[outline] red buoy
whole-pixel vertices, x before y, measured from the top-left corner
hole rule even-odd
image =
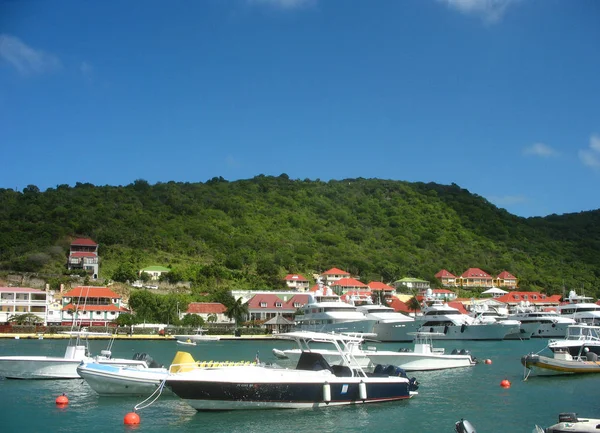
[[[484,362],[489,365],[490,364],[492,364],[492,360],[490,359],[486,359]]]
[[[56,405],[61,406],[66,406],[69,402],[69,401],[66,395],[63,393],[61,396],[57,397],[55,401]]]
[[[511,384],[507,379],[505,379],[501,381],[500,385],[504,388],[510,388]]]
[[[130,412],[125,415],[124,420],[124,424],[127,425],[136,425],[140,424],[140,418],[138,414],[134,412]]]

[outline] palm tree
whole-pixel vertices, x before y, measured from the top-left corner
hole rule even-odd
[[[27,325],[43,323],[43,319],[36,315],[32,313],[26,313],[22,314],[15,314],[8,317],[7,321],[19,325]]]
[[[237,328],[239,323],[243,321],[248,314],[248,307],[247,303],[243,303],[241,296],[235,302],[228,306],[226,312],[225,310],[225,315],[230,319],[234,319]]]

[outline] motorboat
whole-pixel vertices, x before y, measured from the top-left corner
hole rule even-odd
[[[557,307],[558,313],[562,316],[571,318],[578,322],[587,323],[591,325],[600,325],[600,305],[592,302],[593,298],[581,295],[577,295],[575,291],[571,290],[568,297],[566,298],[566,302]]]
[[[80,363],[85,362],[95,362],[107,365],[139,365],[145,362],[139,359],[131,359],[113,358],[110,349],[114,340],[111,340],[107,349],[100,352],[100,354],[92,357],[89,352],[87,340],[81,339],[87,334],[83,333],[76,336],[76,338],[70,338],[63,357],[51,356],[0,356],[0,377],[4,377],[10,379],[76,379],[80,377],[76,370]]]
[[[371,319],[376,320],[372,330],[377,336],[377,340],[384,342],[393,342],[412,341],[412,337],[408,334],[416,332],[419,326],[414,318],[401,313],[386,305],[364,304],[357,306],[357,310],[365,315],[367,319]]]
[[[82,362],[76,369],[79,376],[83,378],[92,389],[100,395],[107,396],[132,395],[150,395],[160,386],[168,374],[168,370],[164,366],[159,364],[145,353],[134,355],[134,359],[142,360],[145,362],[139,364],[126,366],[120,365],[105,364],[94,362]]]
[[[197,345],[196,341],[192,341],[191,339],[186,339],[188,340],[176,340],[176,343],[180,345],[192,346],[196,346]]]
[[[451,340],[503,340],[507,334],[519,332],[519,326],[507,326],[497,323],[477,323],[475,318],[461,312],[457,309],[445,304],[441,299],[436,299],[426,304],[422,309],[422,315],[415,318],[420,325],[417,332],[429,332],[436,335],[432,339]]]
[[[369,319],[354,306],[341,300],[340,296],[334,293],[330,287],[325,287],[319,282],[319,287],[315,293],[309,295],[308,303],[301,307],[301,314],[295,315],[295,320],[297,324],[297,329],[302,331],[346,333],[350,332],[365,333],[372,333],[376,320]]]
[[[459,350],[455,349],[450,353],[446,353],[444,348],[434,348],[431,339],[437,335],[427,332],[414,333],[414,346],[413,350],[385,351],[370,350],[365,354],[371,361],[372,365],[383,364],[395,365],[406,371],[423,371],[467,367],[474,366],[477,362],[470,352],[464,349]]]
[[[496,323],[515,329],[517,332],[510,332],[505,335],[504,339],[514,339],[525,340],[530,339],[532,335],[539,328],[539,324],[535,322],[522,322],[505,314],[501,314],[496,308],[485,304],[481,305],[473,305],[469,315],[475,319],[473,323],[478,324],[485,324]]]
[[[393,366],[376,368],[373,373],[368,373],[353,360],[351,354],[344,353],[340,343],[349,339],[359,338],[345,335],[297,331],[277,334],[276,338],[296,341],[299,348],[306,347],[301,341],[306,340],[332,344],[346,359],[345,365],[331,366],[320,353],[304,350],[295,368],[291,369],[259,363],[244,366],[203,368],[199,366],[190,366],[189,362],[171,365],[170,372],[165,381],[166,386],[192,407],[199,411],[213,410],[309,408],[394,401],[408,399],[417,394],[418,384],[414,378],[409,379],[403,370]]]
[[[548,343],[548,348],[553,352],[566,350],[574,357],[585,355],[589,353],[594,353],[600,357],[600,326],[593,326],[581,323],[568,326],[565,338],[561,339],[551,340]]]
[[[205,329],[199,328],[192,334],[175,335],[174,338],[179,342],[181,341],[186,342],[190,341],[195,343],[199,342],[208,341],[219,341],[221,337],[214,335],[207,335]]]
[[[531,338],[561,338],[565,336],[568,325],[569,326],[576,323],[574,319],[562,316],[556,312],[550,311],[536,311],[531,308],[520,308],[508,316],[509,318],[517,320],[521,322],[521,328],[530,323],[538,325],[537,329],[532,333]]]
[[[587,374],[600,373],[600,363],[596,354],[591,352],[584,355],[574,357],[566,350],[555,350],[552,357],[545,356],[532,353],[521,357],[521,363],[526,369],[526,378],[532,373],[536,375]]]
[[[576,413],[560,413],[558,423],[544,429],[538,426],[536,426],[532,433],[564,433],[568,432],[575,433],[588,433],[600,431],[600,419],[586,418],[579,418]]]

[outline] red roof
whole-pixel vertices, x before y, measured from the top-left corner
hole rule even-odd
[[[397,298],[396,297],[392,297],[388,302],[388,306],[392,307],[395,311],[400,312],[407,313],[411,312],[411,311],[407,305],[407,304],[401,301]]]
[[[454,292],[448,289],[432,289],[432,293],[451,293],[453,294]]]
[[[64,297],[76,297],[99,298],[115,298],[119,299],[122,297],[117,294],[111,290],[105,287],[79,286],[63,294]]]
[[[382,282],[371,282],[367,285],[371,290],[376,291],[381,291],[379,290],[388,291],[395,291],[395,289],[386,284]]]
[[[224,313],[227,309],[223,304],[219,303],[213,303],[193,302],[188,305],[186,313],[203,314],[220,314]]]
[[[72,310],[77,309],[77,311],[115,311],[128,312],[128,310],[122,307],[118,307],[114,304],[106,305],[81,305],[77,306],[71,303],[62,308],[62,311]]]
[[[286,281],[303,281],[307,282],[308,281],[305,277],[300,274],[287,274],[285,278]]]
[[[348,272],[341,270],[337,268],[332,268],[329,270],[324,272],[322,275],[350,275]]]
[[[494,298],[498,301],[506,303],[518,303],[522,301],[528,301],[533,304],[538,303],[554,303],[558,304],[560,300],[560,295],[552,295],[550,296],[542,294],[538,292],[524,291],[513,291],[496,298]],[[525,300],[525,295],[527,297]]]
[[[468,314],[468,313],[464,306],[462,302],[458,302],[454,301],[455,302],[450,301],[452,302],[447,302],[447,305],[458,310],[463,314]]]
[[[502,279],[516,279],[516,277],[511,274],[507,271],[502,271],[497,277],[497,278]]]
[[[461,277],[466,278],[475,278],[492,279],[492,277],[488,274],[482,270],[478,268],[470,268],[462,274]]]
[[[309,299],[309,295],[307,294],[296,294],[293,296],[287,301],[286,306],[288,308],[297,308],[293,306],[296,303],[303,305],[307,304]]]
[[[252,297],[248,302],[248,308],[254,310],[267,308],[268,309],[287,309],[287,304],[280,298],[276,295],[272,294],[257,294]],[[266,303],[266,307],[261,307],[261,303]],[[276,306],[277,302],[281,304],[281,306]]]
[[[72,257],[97,257],[97,254],[93,252],[74,252],[69,254]]]
[[[367,285],[355,279],[351,278],[342,278],[332,283],[332,286],[351,287],[368,287]]]
[[[99,244],[96,244],[93,240],[86,238],[77,238],[71,242],[71,245],[88,246],[96,246]]]
[[[46,293],[42,290],[32,288],[16,287],[0,287],[0,292],[4,292],[25,293]]]
[[[448,271],[444,269],[443,269],[436,273],[435,276],[437,278],[456,278],[456,276],[452,274]]]

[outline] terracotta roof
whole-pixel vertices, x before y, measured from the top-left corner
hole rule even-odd
[[[83,286],[79,286],[63,294],[64,297],[76,297],[99,298],[116,298],[120,299],[122,297],[108,288],[104,287]]]
[[[372,290],[375,291],[383,290],[386,291],[394,291],[395,289],[386,284],[382,282],[371,282],[366,285]]]
[[[262,309],[280,309],[282,310],[287,309],[287,303],[280,298],[276,295],[272,294],[257,294],[251,298],[248,302],[248,308],[253,310]],[[266,303],[266,307],[261,307],[260,303]],[[277,303],[281,303],[280,307],[276,306]]]
[[[287,274],[285,278],[286,281],[308,281],[305,277],[300,274]]]
[[[437,278],[443,278],[441,277],[448,278],[456,278],[456,276],[444,269],[443,269],[436,273],[435,276]]]
[[[97,257],[97,254],[93,252],[74,252],[69,254],[72,257]]]
[[[466,278],[475,278],[492,279],[492,277],[488,274],[482,270],[478,268],[470,268],[462,274],[461,277]]]
[[[309,299],[309,295],[307,294],[296,294],[289,299],[285,305],[289,308],[294,308],[295,310],[294,304],[297,303],[303,305],[307,304]]]
[[[560,295],[553,295],[549,296],[538,292],[524,291],[513,291],[498,297],[494,299],[498,301],[506,303],[518,303],[522,301],[528,301],[533,304],[538,303],[554,303],[558,304],[560,300]],[[527,299],[523,298],[527,295]],[[536,296],[536,299],[533,297]]]
[[[342,278],[332,283],[332,286],[351,287],[368,287],[367,285],[355,279],[351,278]]]
[[[341,270],[337,268],[332,268],[327,271],[323,272],[322,276],[323,275],[350,275],[348,272]]]
[[[0,287],[0,292],[5,292],[26,293],[45,293],[45,291],[37,289],[32,288],[16,287]]]
[[[114,304],[106,305],[80,305],[77,307],[71,303],[62,308],[62,311],[72,310],[76,308],[78,312],[79,311],[115,311],[128,312],[128,310],[122,307],[118,307]]]
[[[407,304],[399,300],[398,298],[392,297],[388,302],[388,306],[392,307],[395,311],[400,312],[407,313],[412,312],[407,305]]]
[[[511,274],[507,271],[502,271],[497,277],[497,278],[502,279],[516,279],[516,277]]]
[[[458,310],[463,314],[468,314],[468,312],[467,311],[462,303],[463,302],[452,301],[450,302],[448,302],[447,305]]]
[[[188,306],[186,313],[203,314],[220,314],[225,313],[227,309],[223,304],[219,303],[215,303],[191,302]]]
[[[92,240],[88,238],[77,238],[71,242],[71,245],[90,246],[96,246],[99,244],[97,244]]]

